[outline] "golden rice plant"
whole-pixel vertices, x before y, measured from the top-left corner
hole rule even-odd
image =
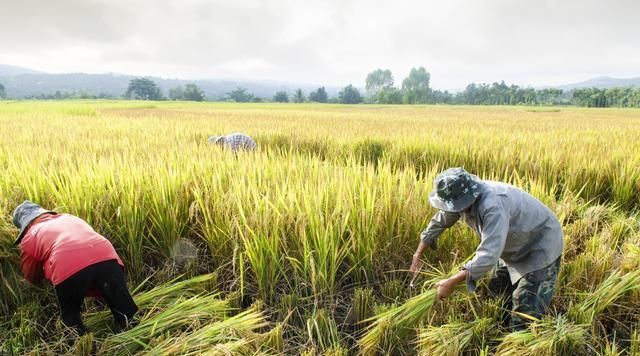
[[[526,330],[513,332],[503,337],[502,342],[497,349],[497,354],[508,356],[514,356],[526,354],[532,354],[544,356],[567,356],[581,354],[587,351],[589,344],[588,342],[589,338],[586,325],[575,324],[564,316],[559,316],[555,318],[546,318],[542,320],[533,321]]]
[[[487,345],[497,334],[498,328],[495,320],[487,318],[478,318],[470,321],[461,321],[448,323],[438,326],[430,325],[420,330],[418,337],[418,345],[421,355],[457,356],[457,355],[484,349]]]
[[[377,353],[386,338],[393,337],[397,337],[400,341],[411,330],[416,327],[420,321],[424,319],[434,303],[436,298],[436,289],[430,289],[409,299],[403,304],[380,313],[364,321],[372,323],[368,327],[365,334],[359,339],[358,343],[361,354],[365,355]]]
[[[453,344],[467,345],[471,354],[564,352],[566,345],[588,345],[591,351],[611,354],[635,350],[637,343],[624,341],[637,319],[637,245],[637,210],[640,203],[640,159],[638,110],[563,108],[561,112],[531,111],[518,107],[284,105],[264,104],[91,101],[42,102],[0,102],[0,127],[6,132],[0,146],[0,327],[9,331],[0,337],[0,347],[15,347],[16,353],[62,354],[89,351],[88,343],[65,347],[70,339],[56,330],[55,297],[49,288],[28,288],[20,276],[18,250],[11,244],[17,232],[10,221],[11,210],[25,198],[81,217],[112,242],[123,259],[141,312],[140,336],[132,328],[119,339],[108,328],[110,313],[89,308],[84,321],[94,332],[93,351],[131,352],[204,353],[201,343],[211,343],[210,354],[300,352],[343,354],[357,349],[363,353],[415,354],[420,348],[414,331],[428,332],[425,341],[449,333]],[[427,199],[435,173],[448,166],[462,166],[486,179],[504,180],[526,189],[556,212],[565,229],[566,249],[553,307],[568,315],[535,322],[535,338],[532,330],[499,340],[479,341],[469,329],[483,318],[494,319],[495,304],[478,298],[453,298],[433,308],[433,290],[411,297],[402,282],[419,234],[433,213]],[[424,256],[444,270],[452,270],[473,253],[478,240],[470,230],[459,225],[441,236],[439,249]],[[243,130],[257,139],[260,152],[248,155],[230,155],[207,144],[207,135]],[[216,272],[193,280],[176,279],[168,270],[180,241],[209,249],[192,254],[193,266],[188,273]],[[254,329],[260,318],[242,313],[255,300],[262,300],[271,325]],[[208,318],[206,300],[222,303],[228,312]],[[243,314],[236,330],[224,322],[235,313]],[[270,334],[272,349],[257,347],[255,340],[263,340]],[[346,334],[366,325],[363,336]],[[606,344],[600,340],[616,338],[621,342]]]

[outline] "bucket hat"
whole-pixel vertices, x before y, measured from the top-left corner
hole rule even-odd
[[[43,214],[47,213],[56,214],[54,211],[44,209],[39,205],[27,200],[26,200],[16,208],[13,213],[13,224],[19,229],[19,233],[14,243],[15,245],[19,244],[23,237],[25,232],[31,223],[38,217]]]
[[[437,175],[434,181],[434,189],[429,195],[429,200],[432,206],[440,210],[451,212],[460,212],[466,209],[476,200],[480,193],[481,180],[474,175],[470,174],[460,167],[450,168]]]

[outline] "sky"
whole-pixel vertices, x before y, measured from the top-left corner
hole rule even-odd
[[[431,74],[431,83],[433,88],[456,90],[471,82],[491,82],[504,80],[508,83],[535,86],[568,84],[599,76],[640,77],[640,0],[450,0],[444,1],[308,0],[173,0],[0,0],[0,64],[11,64],[54,73],[73,72],[104,73],[108,72],[187,79],[269,80],[337,86],[349,84],[364,86],[366,74],[378,68],[391,69],[398,86],[412,67],[424,66]]]

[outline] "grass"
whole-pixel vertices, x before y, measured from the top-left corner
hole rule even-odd
[[[0,328],[10,331],[0,336],[0,354],[166,353],[315,354],[337,355],[382,352],[398,354],[455,354],[456,350],[473,354],[562,352],[574,346],[599,354],[625,353],[638,348],[639,299],[638,284],[640,181],[640,110],[611,110],[428,106],[385,106],[370,110],[363,106],[206,103],[201,104],[100,101],[56,102],[31,101],[0,105],[0,123],[4,134],[0,149]],[[565,229],[565,254],[550,318],[538,321],[526,332],[509,334],[480,311],[493,308],[493,303],[458,292],[447,302],[434,303],[434,290],[409,291],[406,272],[420,233],[434,212],[426,200],[436,173],[448,166],[462,166],[486,179],[504,180],[526,189],[557,213]],[[25,198],[82,217],[112,241],[125,263],[141,311],[140,327],[116,335],[110,331],[110,314],[88,304],[85,320],[93,333],[73,344],[58,322],[54,293],[48,287],[30,287],[19,277],[19,254],[12,244],[16,231],[9,220],[12,209]],[[441,271],[455,270],[474,250],[477,241],[472,232],[459,224],[443,235],[438,248],[424,257]],[[255,154],[233,156],[208,146],[207,136],[241,130],[255,137],[261,149]],[[435,274],[420,279],[428,287]]]

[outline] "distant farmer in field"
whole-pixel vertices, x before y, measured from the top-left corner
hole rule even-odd
[[[26,279],[34,284],[38,284],[44,277],[53,284],[57,298],[63,323],[67,326],[73,328],[81,335],[86,332],[80,313],[85,296],[101,297],[109,307],[120,330],[132,325],[132,318],[138,309],[127,288],[123,264],[110,242],[91,228],[84,220],[69,214],[60,214],[44,209],[40,206],[29,201],[25,201],[17,207],[13,213],[13,223],[20,231],[14,244],[19,245],[21,253],[21,269]]]
[[[560,223],[552,211],[537,199],[518,188],[507,184],[490,181],[483,181],[461,168],[451,168],[439,174],[435,180],[435,189],[429,195],[430,204],[439,210],[431,220],[428,226],[421,234],[421,241],[414,255],[410,270],[413,274],[412,285],[422,265],[421,257],[426,247],[436,248],[436,242],[444,230],[452,226],[461,218],[480,236],[480,242],[473,257],[455,276],[436,283],[438,299],[447,298],[459,283],[465,280],[469,290],[474,291],[478,279],[493,269],[493,275],[488,284],[489,293],[493,296],[505,298],[506,308],[513,311],[505,320],[515,330],[526,328],[527,318],[522,317],[519,313],[539,318],[546,313],[554,291],[563,248],[563,235]]]
[[[215,144],[220,146],[226,149],[230,149],[232,152],[243,151],[255,151],[257,147],[256,142],[250,137],[242,133],[234,133],[226,136],[211,136],[208,140],[210,144]]]

